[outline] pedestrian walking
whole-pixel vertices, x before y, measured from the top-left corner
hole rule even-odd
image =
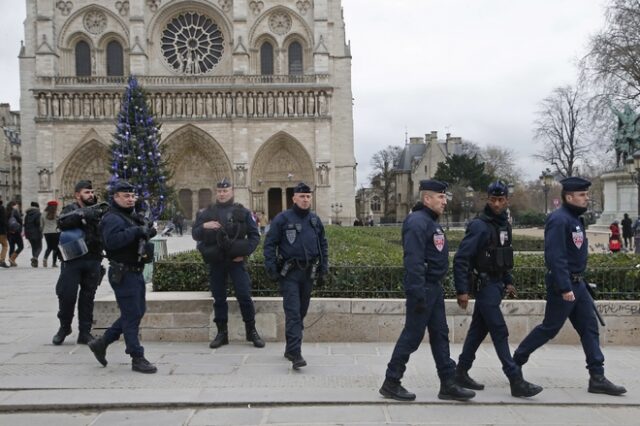
[[[62,261],[58,248],[60,233],[57,226],[58,215],[57,214],[58,202],[54,200],[48,202],[44,212],[43,221],[44,222],[43,231],[44,237],[47,245],[43,259],[43,267],[48,267],[48,258],[51,253],[52,259],[52,267],[56,269],[58,260]]]
[[[31,246],[32,254],[31,263],[31,267],[38,268],[38,259],[42,250],[42,245],[44,221],[37,202],[31,202],[30,206],[25,213],[24,224],[24,233]]]
[[[622,234],[624,242],[624,247],[632,249],[633,247],[634,232],[633,231],[632,220],[626,212],[621,222],[622,228]]]
[[[24,248],[24,244],[22,236],[23,226],[23,221],[19,206],[16,201],[11,201],[7,206],[6,216],[7,220],[7,228],[8,234],[7,234],[9,245],[9,263],[11,267],[17,267],[17,258]]]
[[[8,229],[6,209],[5,209],[2,198],[0,200],[0,258],[0,267],[4,268],[8,268],[9,266],[6,262],[6,257],[9,249],[8,234]]]

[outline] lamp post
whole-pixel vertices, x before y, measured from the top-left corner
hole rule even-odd
[[[548,168],[545,170],[543,170],[539,178],[542,184],[542,188],[544,193],[545,205],[545,215],[549,214],[548,213],[548,194],[550,190],[551,186],[553,182],[553,176]]]
[[[627,170],[630,174],[632,181],[636,184],[637,188],[637,198],[638,196],[637,205],[637,213],[640,217],[640,149],[633,154],[633,158],[628,159],[626,165]]]
[[[465,199],[462,203],[462,205],[465,211],[465,220],[469,219],[471,207],[473,206],[473,202],[474,192],[473,188],[469,186],[469,187],[466,188],[465,193]]]
[[[339,224],[338,219],[338,214],[343,210],[343,206],[342,203],[332,203],[330,206],[331,209],[334,214],[335,218],[335,219],[334,223]]]

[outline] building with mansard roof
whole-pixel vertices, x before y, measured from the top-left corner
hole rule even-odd
[[[346,38],[340,0],[145,0],[73,1],[26,0],[25,40],[19,56],[21,77],[22,197],[29,200],[70,199],[75,181],[87,178],[102,186],[108,181],[109,148],[128,75],[134,75],[149,94],[149,103],[162,127],[162,140],[173,176],[172,182],[187,218],[193,218],[195,211],[212,201],[216,181],[228,176],[235,181],[237,201],[271,218],[291,203],[292,188],[300,180],[315,188],[315,209],[326,220],[332,215],[330,204],[344,205],[341,216],[350,221],[355,215],[355,168],[351,82],[351,53]]]

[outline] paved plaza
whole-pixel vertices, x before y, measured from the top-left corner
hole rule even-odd
[[[640,416],[640,346],[605,346],[607,376],[613,381],[626,386],[629,392],[620,398],[586,393],[587,376],[580,346],[547,345],[535,354],[525,369],[526,378],[546,388],[542,393],[528,400],[511,397],[491,344],[483,344],[472,372],[475,378],[488,386],[470,403],[443,402],[437,399],[437,378],[428,345],[424,345],[412,356],[403,384],[418,395],[414,403],[399,403],[383,399],[378,392],[393,345],[389,343],[314,343],[304,345],[302,350],[310,366],[295,372],[283,357],[284,343],[268,342],[266,348],[258,349],[245,342],[235,342],[214,351],[205,343],[143,342],[148,359],[159,367],[157,375],[133,373],[122,341],[109,347],[107,368],[101,368],[86,346],[74,344],[78,327],[62,346],[51,345],[51,338],[57,329],[55,284],[59,270],[28,267],[28,247],[17,267],[0,272],[0,425],[319,425],[459,425],[529,424],[586,425],[638,425]],[[184,250],[194,245],[190,237],[173,237],[169,239],[169,251]],[[107,281],[99,287],[98,297],[111,294]],[[452,354],[456,359],[462,346],[452,344]]]

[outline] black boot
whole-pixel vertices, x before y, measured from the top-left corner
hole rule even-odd
[[[532,397],[540,393],[543,389],[542,387],[531,383],[523,379],[521,375],[520,376],[510,377],[509,379],[511,391],[512,396],[517,397]]]
[[[455,383],[459,386],[465,388],[475,390],[483,390],[486,385],[478,383],[468,375],[468,370],[461,368],[459,365],[456,369],[455,379]]]
[[[209,347],[213,349],[218,348],[229,343],[228,336],[228,330],[226,322],[216,322],[217,334],[210,344]]]
[[[91,341],[95,339],[95,335],[94,337],[89,331],[80,331],[78,335],[77,342],[79,344],[87,344]]]
[[[292,368],[296,370],[300,369],[302,367],[306,366],[307,364],[306,360],[302,357],[301,353],[296,354],[290,353],[285,352],[284,357],[285,355],[285,358],[292,362]]]
[[[465,389],[456,384],[454,378],[449,379],[441,381],[440,391],[438,395],[438,399],[449,400],[466,401],[472,398],[476,395],[473,391]]]
[[[408,391],[402,386],[399,380],[397,381],[386,378],[378,392],[385,397],[393,399],[400,401],[411,401],[415,400],[416,396],[415,394]]]
[[[602,374],[591,374],[589,381],[588,392],[593,393],[597,393],[606,394],[610,395],[617,396],[621,395],[627,392],[625,387],[616,385],[611,382]]]
[[[99,337],[92,340],[88,342],[88,347],[93,353],[95,357],[101,365],[105,366],[107,365],[106,354],[107,345],[103,337]]]
[[[143,355],[139,357],[132,357],[132,370],[135,371],[147,374],[152,374],[157,372],[157,367],[149,362]]]
[[[64,341],[66,337],[67,336],[71,334],[72,330],[70,326],[67,326],[61,325],[59,329],[52,339],[52,343],[55,345],[61,345]]]
[[[265,342],[262,340],[255,327],[255,320],[250,322],[246,322],[245,324],[246,336],[246,340],[252,342],[255,347],[261,348],[265,346]]]

